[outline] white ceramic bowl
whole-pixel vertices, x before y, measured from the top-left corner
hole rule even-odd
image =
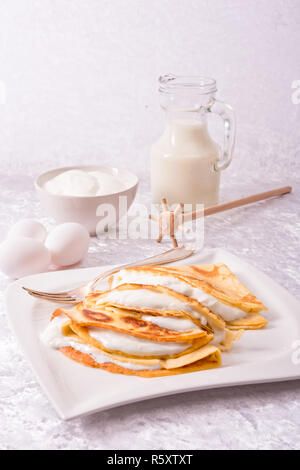
[[[82,166],[64,167],[48,171],[40,175],[35,181],[35,186],[40,200],[47,214],[55,219],[58,223],[69,222],[77,222],[85,226],[91,235],[95,235],[97,230],[98,223],[103,219],[103,215],[99,215],[100,206],[104,204],[109,204],[114,207],[116,216],[111,219],[106,218],[107,225],[111,225],[115,221],[125,214],[134,200],[138,186],[138,180],[137,176],[127,170],[99,165],[93,165],[89,166]],[[79,169],[87,171],[101,171],[118,177],[125,185],[126,189],[116,193],[99,196],[74,196],[58,195],[51,193],[44,188],[46,182],[61,173],[73,169]],[[121,205],[126,207],[119,207],[120,196],[125,196],[127,203]]]

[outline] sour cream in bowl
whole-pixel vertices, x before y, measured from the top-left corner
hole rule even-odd
[[[99,170],[87,171],[78,168],[65,171],[49,179],[44,185],[44,189],[53,194],[62,195],[83,197],[94,196],[101,196],[116,193],[126,189],[126,184],[116,175]]]
[[[135,197],[138,185],[138,178],[128,170],[97,165],[98,166],[82,166],[58,168],[44,173],[37,178],[35,182],[35,186],[40,200],[48,215],[53,217],[58,223],[71,222],[76,222],[85,226],[91,235],[95,235],[101,228],[101,219],[106,218],[107,225],[111,225],[127,212]],[[101,205],[103,208],[111,207],[110,216],[105,210],[101,210]],[[121,204],[120,201],[122,195],[123,199]]]

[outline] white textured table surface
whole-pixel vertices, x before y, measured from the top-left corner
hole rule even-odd
[[[300,381],[247,386],[191,393],[157,399],[118,408],[68,422],[62,422],[56,415],[38,384],[28,364],[20,352],[14,337],[8,326],[4,307],[1,299],[0,316],[0,448],[55,449],[136,449],[140,448],[167,449],[199,449],[212,448],[217,449],[244,448],[277,449],[300,448]],[[223,247],[248,260],[281,283],[294,294],[299,296],[300,195],[295,182],[293,194],[253,206],[207,218],[205,232],[206,246]],[[33,191],[31,178],[18,175],[1,174],[1,228],[4,235],[7,226],[22,216],[36,216],[50,228],[54,223],[44,217]],[[130,241],[115,242],[111,241],[106,245],[94,239],[84,266],[89,266],[120,262],[142,256],[139,248]],[[223,192],[223,199],[257,191],[260,187],[256,184],[231,186],[225,181]],[[158,247],[152,242],[143,242],[143,252],[150,255]],[[139,200],[148,200],[147,183],[142,181]],[[9,281],[1,276],[0,285],[2,295]]]

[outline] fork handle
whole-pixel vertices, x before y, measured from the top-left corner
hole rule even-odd
[[[137,266],[156,265],[166,264],[183,259],[193,254],[194,250],[193,248],[186,248],[185,246],[181,246],[169,250],[160,254],[135,262],[127,264],[122,265],[102,273],[88,285],[89,289],[93,291],[97,283],[102,280],[108,276],[113,274],[117,272],[121,269],[133,267]]]

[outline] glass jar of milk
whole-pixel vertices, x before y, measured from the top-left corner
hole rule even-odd
[[[160,203],[162,198],[166,198],[168,203],[172,204],[181,202],[185,204],[198,204],[203,203],[206,207],[218,203],[220,178],[220,171],[228,167],[232,159],[235,139],[235,120],[233,111],[230,106],[215,99],[216,83],[214,79],[203,77],[179,77],[171,75],[166,75],[159,78],[160,86],[159,90],[161,107],[165,110],[167,121],[165,130],[159,139],[151,147],[151,176],[152,198],[154,203]],[[208,113],[215,113],[221,116],[224,122],[224,142],[222,148],[210,137],[207,127],[207,117]]]

